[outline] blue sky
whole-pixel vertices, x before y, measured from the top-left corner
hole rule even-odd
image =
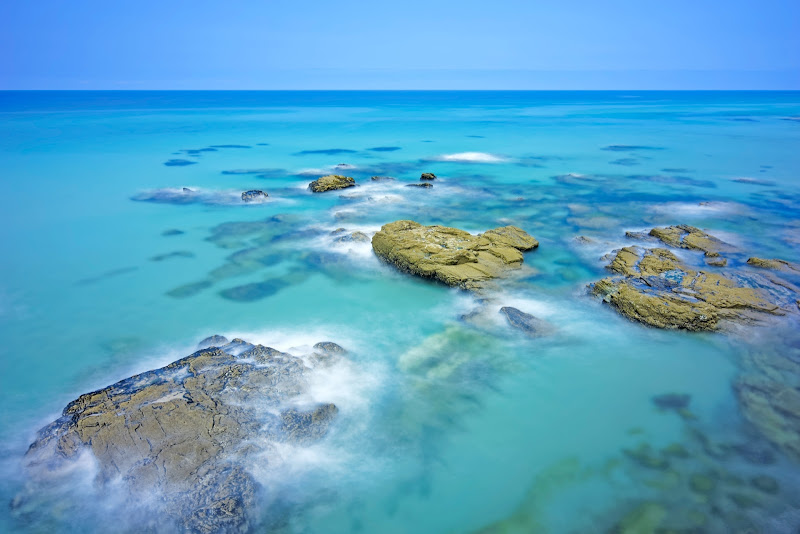
[[[401,2],[277,0],[182,1],[4,0],[0,6],[0,88],[13,89],[616,89],[800,89],[800,0],[674,0],[658,2],[643,0],[475,1],[405,0]]]

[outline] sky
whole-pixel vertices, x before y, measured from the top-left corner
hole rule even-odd
[[[360,0],[191,0],[1,0],[0,5],[0,89],[800,89],[800,0],[480,0],[404,0],[400,1]]]

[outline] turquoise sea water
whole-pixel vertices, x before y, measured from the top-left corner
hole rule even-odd
[[[283,451],[276,465],[251,467],[270,495],[259,512],[269,526],[280,509],[280,532],[342,533],[581,532],[607,532],[643,503],[659,503],[678,527],[701,532],[794,532],[800,528],[800,466],[770,444],[743,417],[733,388],[746,356],[757,350],[778,358],[797,357],[797,314],[726,333],[663,332],[629,322],[588,294],[586,286],[608,274],[602,256],[629,243],[624,232],[680,223],[696,225],[756,256],[800,262],[800,120],[799,92],[0,92],[0,202],[4,259],[0,265],[0,437],[3,477],[0,499],[7,504],[28,484],[21,459],[36,432],[76,396],[191,353],[200,339],[217,332],[288,351],[330,339],[349,349],[351,364],[319,378],[314,395],[338,405],[341,415],[324,441],[306,448]],[[370,234],[397,218],[458,227],[475,233],[512,223],[539,239],[539,249],[526,255],[524,268],[491,295],[491,302],[515,307],[551,322],[557,331],[548,338],[528,339],[497,318],[479,329],[459,319],[477,305],[475,296],[398,273],[375,258],[368,243],[337,243],[329,233],[338,228]],[[136,532],[137,517],[125,518],[92,482],[73,481],[24,515],[2,506],[0,530],[10,532]],[[646,467],[629,453],[644,444],[656,450],[678,443],[690,453],[665,468]],[[339,165],[360,187],[314,196],[305,186]],[[657,409],[650,398],[663,393],[691,394],[691,418]],[[713,454],[716,448],[746,443],[768,450],[771,462],[752,462],[739,453]],[[692,491],[689,479],[700,473],[717,481],[713,496]],[[777,494],[758,493],[747,481],[762,474],[780,483]],[[244,189],[265,189],[269,201],[245,206],[237,198]],[[423,171],[439,176],[432,189],[407,188]],[[744,493],[758,503],[748,507],[731,495]],[[395,181],[371,182],[372,175],[393,176]]]

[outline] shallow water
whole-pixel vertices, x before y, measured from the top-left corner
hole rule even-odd
[[[797,313],[726,333],[664,332],[631,323],[587,293],[586,285],[606,275],[602,256],[629,243],[624,232],[683,222],[706,229],[749,255],[800,262],[800,121],[800,94],[793,92],[555,92],[162,92],[4,92],[0,94],[0,202],[5,259],[0,266],[0,382],[3,501],[10,502],[28,483],[21,459],[35,432],[78,395],[191,353],[199,340],[215,332],[286,350],[330,339],[349,349],[351,365],[319,377],[313,396],[338,405],[341,414],[327,438],[313,446],[281,451],[282,462],[250,467],[268,495],[259,511],[265,525],[282,532],[580,532],[609,530],[643,502],[660,503],[678,529],[699,526],[709,532],[796,532],[800,524],[800,466],[770,444],[743,417],[732,386],[754,352],[781,359],[797,352]],[[338,243],[331,232],[339,228],[370,234],[397,218],[459,227],[475,233],[510,223],[522,227],[542,243],[525,257],[525,267],[490,294],[489,313],[478,327],[459,318],[477,306],[475,296],[399,274],[373,257],[369,243]],[[81,484],[70,478],[70,492],[56,487],[22,514],[3,506],[0,529],[7,532],[137,530],[135,514],[122,523],[113,499],[99,500],[87,466]],[[507,304],[551,322],[554,335],[530,340],[510,328],[496,311]],[[333,171],[355,177],[360,187],[315,195],[305,190],[309,181]],[[679,443],[689,454],[654,468],[635,453],[643,443],[654,452]],[[664,393],[691,394],[690,415],[659,410],[650,399]],[[715,454],[716,448],[745,443],[769,449],[773,461],[756,464],[738,453]],[[760,474],[775,478],[781,487],[775,495],[754,489],[748,481]],[[268,202],[242,206],[238,195],[252,188],[269,192]],[[691,489],[691,477],[700,474],[716,481],[712,495]],[[433,189],[409,188],[423,171],[437,174]],[[371,182],[372,175],[393,176],[395,181]],[[742,507],[739,493],[756,503]]]

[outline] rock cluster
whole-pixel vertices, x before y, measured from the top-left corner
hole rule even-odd
[[[786,311],[779,294],[787,284],[770,284],[770,279],[729,269],[726,274],[695,269],[688,266],[669,250],[664,248],[625,247],[615,253],[608,269],[622,276],[606,278],[590,285],[591,291],[629,319],[660,328],[694,330],[715,330],[725,321],[746,322],[757,321],[766,314],[783,315]],[[693,227],[683,225],[652,229],[649,235],[676,247],[703,251],[706,257],[719,259],[719,251],[731,250],[725,243]],[[723,267],[727,262],[719,262],[716,266]]]
[[[519,268],[523,261],[522,252],[532,250],[538,246],[538,241],[519,228],[512,226],[497,228],[476,236],[459,229],[441,226],[424,226],[414,221],[400,220],[385,225],[372,238],[372,248],[380,258],[403,271],[439,281],[448,285],[469,289],[479,289],[484,282],[502,276],[512,269]]]
[[[334,404],[304,405],[298,399],[308,388],[307,375],[311,372],[302,359],[270,348],[236,339],[229,342],[221,336],[213,336],[200,342],[205,348],[159,369],[139,374],[97,391],[85,394],[68,404],[61,417],[41,430],[26,456],[30,470],[55,471],[67,463],[76,460],[81,452],[90,451],[99,465],[98,483],[104,484],[121,480],[133,499],[158,494],[163,508],[158,511],[171,518],[180,529],[195,532],[243,531],[248,529],[259,485],[242,463],[258,452],[260,461],[267,464],[270,447],[254,447],[251,441],[254,435],[269,443],[308,444],[323,437],[338,411]],[[317,343],[307,362],[333,362],[344,350],[333,343]]]
[[[351,177],[333,174],[321,177],[309,184],[309,188],[312,192],[317,193],[325,192],[331,190],[337,190],[355,186],[355,180]]]
[[[262,201],[268,199],[268,194],[261,190],[250,190],[242,193],[241,196],[242,201],[247,202]]]

